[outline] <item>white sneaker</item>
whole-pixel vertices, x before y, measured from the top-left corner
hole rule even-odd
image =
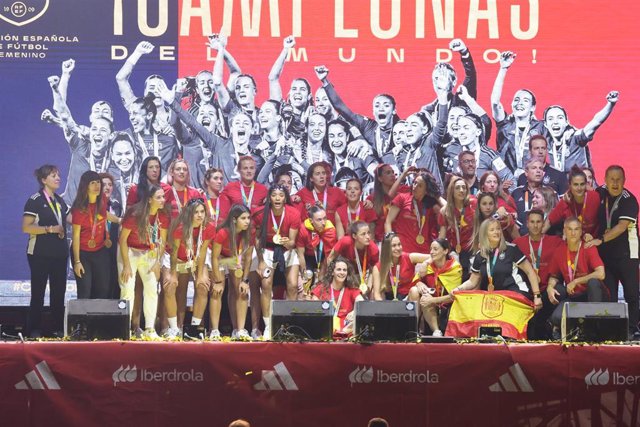
[[[256,328],[253,328],[251,332],[251,338],[255,340],[260,339],[263,337],[263,336],[260,330]]]
[[[221,334],[219,330],[220,329],[214,329],[210,332],[209,339],[212,341],[217,341],[221,340]]]
[[[442,337],[443,335],[442,331],[438,329],[434,331],[433,330],[432,336],[437,337]]]
[[[265,325],[265,330],[264,328],[263,336],[264,340],[270,340],[271,338],[271,336],[270,325]]]
[[[141,328],[137,327],[132,333],[132,336],[138,339],[139,339],[143,338],[144,334],[144,332]]]
[[[233,329],[231,334],[231,338],[233,339],[237,339],[238,337],[238,331],[237,329]]]
[[[143,338],[155,340],[160,338],[156,332],[155,329],[151,328],[147,328],[149,329],[145,329],[143,334]]]
[[[181,330],[178,328],[173,328],[169,327],[164,335],[164,336],[170,339],[176,339],[180,337],[181,335]]]
[[[241,340],[251,341],[251,337],[246,329],[241,329],[237,331],[236,339]]]

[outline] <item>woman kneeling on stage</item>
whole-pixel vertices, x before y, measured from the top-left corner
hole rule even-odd
[[[428,254],[412,253],[403,252],[402,244],[398,235],[392,232],[386,234],[382,243],[380,261],[373,268],[373,276],[372,299],[379,301],[384,299],[393,300],[404,300],[408,295],[410,290],[415,283],[415,265],[421,263],[430,259]]]
[[[333,318],[333,326],[334,336],[347,336],[351,334],[353,330],[353,323],[355,316],[354,310],[356,301],[362,301],[363,299],[359,289],[359,282],[352,265],[347,259],[341,256],[337,256],[329,265],[327,273],[322,282],[315,287],[312,292],[312,300],[327,300],[332,302],[335,310]]]
[[[163,264],[163,277],[164,301],[169,327],[167,331],[168,338],[177,338],[184,321],[184,306],[178,307],[178,302],[186,302],[187,289],[190,278],[196,283],[205,283],[209,282],[208,272],[205,266],[205,261],[207,253],[207,248],[215,236],[215,228],[212,223],[208,221],[205,206],[203,199],[190,199],[182,209],[178,217],[173,223],[170,235],[172,236],[171,253],[165,253]]]
[[[119,239],[119,255],[118,264],[120,275],[121,298],[130,301],[134,299],[135,278],[137,272],[142,279],[144,296],[143,307],[146,327],[144,333],[146,338],[158,338],[154,326],[157,312],[158,296],[157,286],[160,275],[161,257],[169,223],[169,216],[164,210],[165,199],[163,188],[152,183],[149,187],[149,195],[127,210],[122,226],[122,230]]]
[[[462,282],[462,267],[456,258],[450,256],[451,248],[448,240],[438,238],[431,243],[430,254],[427,260],[421,264],[417,268],[421,280],[409,290],[409,300],[419,302],[422,314],[431,331],[433,336],[443,336],[442,332],[446,327],[446,323],[448,316],[448,308],[453,299],[449,292]]]

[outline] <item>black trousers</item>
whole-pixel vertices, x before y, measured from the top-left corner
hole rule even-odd
[[[48,280],[50,289],[50,306],[52,311],[53,321],[53,331],[62,331],[64,321],[64,299],[66,288],[67,266],[68,258],[55,258],[36,255],[27,255],[29,265],[31,273],[31,297],[27,325],[27,333],[30,334],[34,331],[41,331],[41,323],[45,292]]]
[[[562,315],[563,307],[566,302],[601,302],[605,300],[604,284],[600,281],[596,279],[591,279],[586,284],[587,287],[586,291],[576,295],[570,295],[567,293],[565,285],[556,285],[555,290],[557,290],[560,295],[555,298],[560,302],[556,307],[550,317],[550,321],[553,326],[560,326]]]
[[[618,302],[618,283],[622,283],[624,294],[624,298],[628,305],[629,323],[630,330],[635,331],[638,327],[638,323],[640,314],[639,301],[640,294],[639,279],[639,259],[617,258],[603,258],[606,273],[605,282],[610,294],[611,301]]]
[[[111,277],[111,263],[109,250],[105,247],[95,252],[80,251],[80,260],[84,269],[83,277],[79,277],[74,273],[77,285],[77,295],[78,299],[106,299],[111,297],[110,281]]]

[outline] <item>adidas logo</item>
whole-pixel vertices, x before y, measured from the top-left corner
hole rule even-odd
[[[15,389],[20,390],[60,390],[61,388],[54,376],[46,361],[43,360],[35,366],[36,367],[25,375],[25,379],[15,384]]]
[[[488,387],[491,392],[532,392],[534,391],[519,363],[516,363],[510,367],[508,371],[499,377],[499,381]]]
[[[585,377],[585,382],[587,386],[602,386],[608,384],[610,380],[609,370],[607,368],[604,372],[600,368],[597,372],[594,367]]]
[[[118,382],[134,382],[137,378],[138,374],[136,364],[131,368],[129,364],[125,369],[122,364],[112,375],[112,379],[115,387]]]
[[[261,391],[271,391],[280,390],[297,391],[299,389],[283,362],[274,365],[274,370],[262,370],[262,380],[253,386],[254,390]]]
[[[372,366],[368,368],[365,366],[362,368],[358,367],[351,372],[349,376],[349,380],[352,385],[356,383],[363,383],[367,384],[372,382],[374,377],[373,367]]]

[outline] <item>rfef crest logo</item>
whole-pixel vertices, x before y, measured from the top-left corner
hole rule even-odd
[[[481,310],[482,314],[489,318],[495,318],[501,316],[503,312],[504,306],[504,297],[492,293],[488,293],[483,296],[482,306]]]
[[[15,26],[24,26],[40,18],[47,10],[49,6],[49,0],[0,0],[0,19],[1,19]]]

